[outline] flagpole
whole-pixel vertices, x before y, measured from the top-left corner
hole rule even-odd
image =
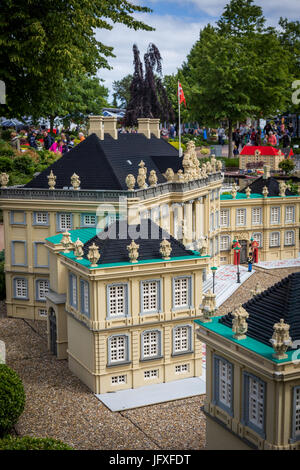
[[[183,156],[182,155],[181,142],[181,117],[180,112],[181,110],[180,105],[180,101],[179,84],[179,79],[178,81],[178,107],[179,125],[178,129],[179,143],[179,157]]]

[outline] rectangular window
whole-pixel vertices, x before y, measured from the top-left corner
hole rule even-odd
[[[86,227],[95,227],[97,222],[97,218],[95,214],[82,214],[82,225]]]
[[[126,375],[118,375],[120,376],[115,376],[111,378],[111,384],[114,385],[121,384],[125,384],[126,382]]]
[[[285,222],[288,223],[293,223],[295,220],[295,207],[293,206],[288,206],[286,207],[285,216]]]
[[[225,359],[218,356],[214,356],[214,400],[216,404],[224,409],[229,412],[232,412],[233,396],[233,365]]]
[[[119,362],[128,360],[127,359],[127,344],[126,336],[117,336],[110,338],[110,359],[111,363]]]
[[[88,316],[90,315],[90,308],[89,289],[89,284],[87,281],[81,280],[80,279],[81,295],[81,313],[82,313]]]
[[[261,248],[263,243],[262,242],[263,238],[262,237],[262,233],[253,233],[253,235],[252,236],[255,241],[257,241],[259,249],[260,248]]]
[[[46,294],[48,293],[49,289],[49,281],[47,280],[38,280],[37,283],[37,289],[36,296],[37,300],[45,301],[46,299]]]
[[[224,209],[220,211],[220,226],[223,227],[228,227],[229,225],[229,211],[228,209],[224,210]]]
[[[64,231],[72,229],[72,214],[70,213],[60,213],[62,214],[58,214],[58,230],[60,231]]]
[[[27,266],[27,243],[24,241],[12,241],[11,244],[11,261],[12,265],[17,266]]]
[[[154,357],[160,355],[159,336],[160,338],[160,336],[158,331],[149,331],[151,332],[144,333],[143,336],[143,358],[147,358]]]
[[[110,317],[125,316],[127,313],[127,304],[126,306],[127,298],[126,293],[127,285],[114,285],[108,286],[108,314]]]
[[[241,226],[245,225],[246,223],[246,209],[237,209],[236,212],[236,225]]]
[[[278,232],[272,232],[270,235],[270,247],[279,247],[280,245],[280,233]]]
[[[249,375],[248,386],[248,419],[251,424],[258,428],[262,430],[264,426],[264,383],[257,379]]]
[[[230,237],[228,236],[221,236],[220,239],[220,251],[226,251],[230,250]]]
[[[190,278],[178,278],[174,279],[174,307],[176,308],[185,307],[189,307],[190,305]]]
[[[70,288],[69,293],[70,305],[77,308],[77,278],[75,275],[71,274],[70,275],[69,279],[70,281]]]
[[[174,329],[174,353],[181,353],[186,352],[191,350],[191,340],[190,327],[188,326],[184,326],[182,327],[178,327]]]
[[[34,212],[34,220],[33,224],[36,225],[48,225],[49,223],[49,217],[48,212]]]
[[[215,238],[215,242],[214,244],[215,250],[214,254],[217,255],[219,252],[219,239],[217,235]]]
[[[158,281],[144,281],[146,282],[142,282],[142,311],[145,312],[151,312],[151,311],[155,312],[159,310],[159,285]]]
[[[175,368],[175,373],[177,374],[181,374],[188,373],[189,371],[189,364],[183,364],[181,365],[176,365]]]
[[[210,215],[210,231],[213,232],[214,230],[214,215],[212,212]]]
[[[280,222],[280,208],[278,207],[271,207],[270,212],[270,220],[271,224],[279,224]]]
[[[300,436],[300,387],[294,387],[294,399],[293,420],[293,438],[294,440],[298,440]]]
[[[218,228],[219,228],[219,211],[216,211],[215,214],[215,227]]]
[[[23,299],[28,297],[28,289],[27,280],[25,279],[16,279],[14,280],[15,286],[15,294],[16,298],[23,298]]]
[[[293,246],[294,244],[294,231],[286,231],[285,234],[285,246]]]
[[[252,211],[252,223],[253,225],[257,225],[262,224],[262,208],[253,208]]]
[[[144,378],[145,380],[150,379],[158,378],[159,376],[159,370],[157,369],[153,370],[150,370],[144,371]]]
[[[43,317],[47,317],[47,309],[40,309],[38,310],[39,316]]]
[[[26,225],[26,213],[22,211],[11,211],[10,214],[10,222],[11,224],[20,225]]]

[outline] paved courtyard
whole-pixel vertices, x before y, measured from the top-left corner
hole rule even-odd
[[[27,397],[25,410],[16,427],[16,434],[58,438],[78,449],[101,449],[130,450],[145,449],[158,450],[162,449],[175,450],[203,449],[205,445],[205,417],[201,410],[205,396],[200,396],[119,412],[111,412],[68,370],[67,361],[58,361],[47,350],[45,322],[6,318],[4,303],[0,311],[0,339],[6,342],[8,365],[18,372],[23,381]],[[219,309],[219,314],[225,314],[238,304],[244,302],[251,297],[251,291],[258,282],[264,290],[292,272],[299,271],[300,268],[266,270],[256,267],[256,272],[247,280],[238,289]]]

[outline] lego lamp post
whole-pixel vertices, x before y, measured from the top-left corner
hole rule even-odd
[[[213,277],[213,295],[215,292],[215,277],[217,269],[217,267],[211,267],[211,269]]]
[[[240,254],[241,246],[239,242],[237,240],[233,240],[233,245],[232,247],[234,251],[234,264],[238,265],[237,266],[237,283],[240,283],[240,273],[239,269],[240,259]]]

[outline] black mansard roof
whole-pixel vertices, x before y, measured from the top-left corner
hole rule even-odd
[[[104,140],[100,140],[96,134],[92,134],[28,183],[24,188],[39,188],[49,189],[47,177],[52,169],[57,179],[55,188],[60,189],[71,187],[71,176],[75,173],[79,176],[81,183],[81,189],[100,190],[128,190],[125,181],[128,174],[132,174],[137,178],[140,160],[144,161],[147,168],[147,177],[151,170],[155,170],[158,178],[158,183],[163,183],[167,180],[161,175],[170,167],[176,172],[182,168],[181,162],[176,149],[167,142],[152,135],[149,140],[144,134],[119,134],[116,140],[106,133]]]
[[[170,258],[180,257],[195,256],[194,252],[186,249],[184,245],[170,235],[150,219],[143,219],[139,225],[128,225],[126,220],[117,221],[112,224],[103,231],[85,243],[83,248],[84,252],[84,258],[86,258],[89,251],[89,247],[94,243],[98,248],[101,255],[98,264],[104,264],[128,262],[129,260],[127,247],[134,240],[139,246],[138,250],[139,254],[138,261],[157,259],[161,259],[160,248],[160,244],[164,238],[170,242],[172,250]]]
[[[279,196],[279,182],[276,178],[272,177],[266,178],[265,180],[263,176],[261,176],[251,183],[249,186],[253,194],[263,194],[263,189],[265,185],[268,189],[269,193],[268,192],[268,197],[272,197]],[[285,195],[289,196],[294,194],[288,189],[287,189]],[[244,189],[239,192],[244,193],[245,193],[246,189],[245,187]]]
[[[249,314],[249,318],[247,319],[248,327],[247,336],[257,340],[269,346],[273,333],[273,325],[283,319],[286,323],[290,325],[290,335],[293,341],[300,340],[300,271],[290,275],[247,302],[243,306]],[[233,318],[231,312],[229,314],[220,318],[219,322],[231,328]]]

